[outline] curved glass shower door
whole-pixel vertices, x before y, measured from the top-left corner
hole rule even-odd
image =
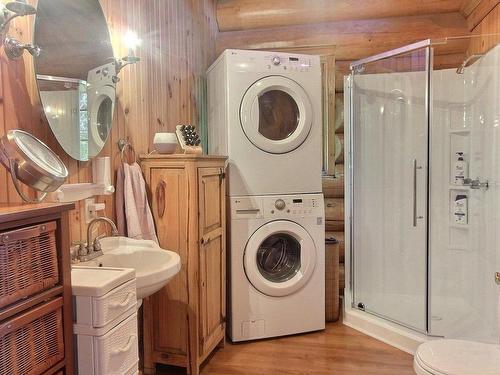
[[[352,111],[351,156],[352,183],[351,224],[354,269],[353,282],[353,306],[420,331],[427,331],[427,264],[428,140],[428,97],[430,49],[426,47],[401,53],[395,56],[363,62],[355,67],[352,77],[351,104]]]

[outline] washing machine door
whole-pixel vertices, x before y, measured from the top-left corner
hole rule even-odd
[[[312,106],[308,96],[304,89],[297,82],[282,76],[268,76],[257,81],[247,90],[242,99],[240,110],[240,119],[242,128],[249,141],[261,150],[275,154],[287,153],[299,147],[307,138],[311,129],[313,117]]]
[[[303,227],[296,223],[283,220],[266,223],[256,231],[250,238],[246,246],[244,254],[244,268],[248,279],[255,288],[266,295],[279,297],[293,294],[306,284],[314,271],[316,260],[316,251],[313,239]]]

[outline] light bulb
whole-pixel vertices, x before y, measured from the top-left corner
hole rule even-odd
[[[124,40],[125,46],[129,49],[134,49],[139,46],[140,46],[142,42],[137,33],[133,31],[129,30],[124,36]]]

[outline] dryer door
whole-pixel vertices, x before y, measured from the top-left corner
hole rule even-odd
[[[293,222],[281,220],[268,223],[259,228],[250,238],[245,249],[244,258],[244,266],[247,277],[253,286],[262,293],[271,296],[284,296],[292,294],[302,288],[307,282],[314,271],[316,260],[316,251],[313,239],[303,227]]]
[[[304,89],[293,80],[280,76],[269,76],[255,82],[246,92],[242,100],[240,110],[240,119],[243,130],[249,140],[258,148],[269,153],[280,154],[289,152],[297,148],[306,140],[311,129],[313,116],[311,103]]]
[[[95,93],[92,93],[91,100],[88,105],[90,133],[89,140],[89,156],[92,157],[97,155],[104,146],[110,133],[113,119],[115,96],[115,88],[111,86],[104,86],[95,89]]]

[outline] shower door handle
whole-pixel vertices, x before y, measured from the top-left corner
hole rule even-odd
[[[421,166],[417,166],[417,159],[413,159],[413,227],[417,227],[417,220],[423,218],[422,216],[418,216],[417,211],[417,170],[422,168]]]

